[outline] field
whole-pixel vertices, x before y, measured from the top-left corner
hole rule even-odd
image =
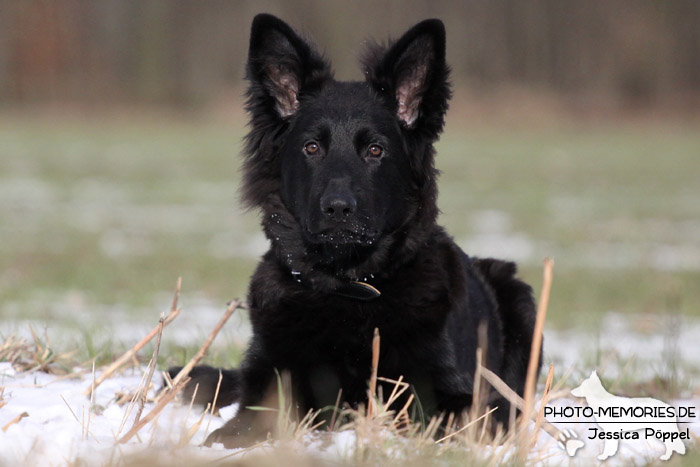
[[[71,295],[92,304],[153,305],[154,292],[169,291],[178,275],[182,275],[186,289],[219,303],[244,293],[248,277],[266,242],[259,232],[255,213],[242,213],[237,198],[239,151],[244,128],[243,120],[123,115],[116,117],[42,117],[0,115],[0,236],[0,263],[6,266],[0,279],[0,301],[22,303],[22,316],[42,312],[25,305],[40,297],[60,302]],[[556,260],[556,277],[550,323],[559,326],[575,324],[596,325],[602,313],[613,311],[635,313],[671,311],[687,315],[700,315],[700,237],[700,129],[691,124],[559,125],[536,129],[479,127],[464,129],[452,122],[438,146],[438,165],[441,170],[441,221],[468,252],[475,255],[499,255],[520,261],[525,279],[538,286],[542,258],[549,255]]]
[[[183,277],[182,321],[165,334],[160,366],[185,362],[199,346],[232,297],[244,297],[249,275],[266,245],[254,213],[241,211],[237,199],[239,152],[245,125],[240,115],[167,115],[127,111],[114,115],[65,114],[57,110],[49,113],[0,113],[0,338],[29,335],[28,324],[48,336],[56,352],[76,351],[72,358],[85,367],[92,358],[102,365],[132,346],[167,310],[177,277]],[[607,367],[617,390],[663,398],[691,397],[700,390],[700,346],[696,338],[700,328],[700,125],[696,121],[656,120],[551,121],[543,125],[492,124],[459,117],[452,120],[438,146],[441,222],[470,255],[512,258],[521,264],[521,275],[539,292],[543,257],[555,258],[555,273],[545,335],[545,363],[554,363],[557,376],[573,370],[572,383],[596,367]],[[209,355],[208,363],[231,366],[237,362],[248,332],[245,315],[234,317]]]

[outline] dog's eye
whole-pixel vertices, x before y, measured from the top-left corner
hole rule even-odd
[[[315,155],[319,153],[320,147],[318,143],[312,141],[312,142],[307,143],[304,148],[305,151],[307,155]]]
[[[369,146],[368,150],[368,154],[372,157],[378,157],[382,155],[383,153],[383,148],[377,144],[373,144]]]

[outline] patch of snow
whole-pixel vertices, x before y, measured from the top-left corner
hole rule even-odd
[[[506,212],[495,210],[483,210],[474,212],[470,220],[471,234],[461,237],[458,242],[468,254],[481,257],[496,257],[528,264],[539,264],[544,256],[554,257],[558,263],[567,267],[575,267],[593,269],[628,269],[647,268],[663,271],[700,271],[700,221],[693,220],[673,221],[662,219],[612,219],[604,223],[589,219],[579,210],[572,211],[562,210],[566,215],[553,214],[553,223],[568,229],[580,228],[589,233],[588,237],[596,241],[581,240],[562,245],[533,240],[525,233],[514,230],[511,216]],[[622,241],[613,240],[621,237],[626,239]],[[567,205],[568,201],[564,200],[562,205]]]
[[[643,380],[656,376],[672,376],[664,373],[673,371],[668,364],[670,360],[679,371],[690,368],[700,369],[700,327],[700,321],[678,316],[653,315],[631,318],[626,314],[611,312],[604,316],[598,333],[587,333],[574,329],[558,330],[546,329],[544,333],[544,363],[553,362],[557,368],[564,370],[571,368],[580,368],[585,359],[598,359],[600,363],[616,373],[625,370],[624,366],[633,362],[633,367],[627,369],[635,379]],[[632,323],[641,323],[642,329],[635,329]]]
[[[240,453],[226,450],[220,445],[209,448],[200,447],[207,434],[220,426],[235,414],[235,407],[222,410],[221,416],[205,417],[196,428],[202,414],[198,409],[190,410],[186,404],[169,403],[157,419],[143,428],[139,434],[124,444],[118,444],[117,440],[131,428],[134,412],[126,418],[128,404],[117,405],[114,394],[121,391],[135,391],[139,384],[143,368],[106,380],[96,391],[93,409],[83,392],[91,383],[91,374],[67,378],[34,372],[13,374],[6,363],[0,365],[0,384],[4,387],[3,400],[6,404],[0,412],[0,426],[8,426],[0,438],[0,463],[4,465],[65,465],[82,460],[94,464],[123,462],[130,455],[140,455],[152,459],[164,453],[195,461],[209,461]],[[531,455],[538,465],[597,465],[596,457],[602,450],[603,440],[588,440],[590,423],[556,423],[559,429],[572,429],[585,444],[571,459],[548,434],[541,432]],[[348,430],[332,433],[330,437],[320,437],[312,433],[307,435],[298,447],[298,451],[307,453],[329,462],[338,462],[353,458],[358,440],[356,432]],[[644,464],[658,458],[663,452],[663,444],[656,442],[623,440],[620,444],[618,453],[606,461],[606,465]],[[558,406],[577,406],[579,402],[565,398],[552,402]],[[693,434],[700,435],[700,424],[695,423],[688,425]],[[408,451],[399,449],[395,453],[387,452],[387,456],[402,456]],[[145,405],[144,416],[155,406],[150,402]],[[489,449],[499,450],[503,448],[483,446],[486,454]],[[191,429],[195,432],[189,441],[186,433]],[[16,422],[11,422],[23,413],[28,415]],[[509,459],[513,453],[504,453]]]
[[[263,233],[257,232],[244,239],[239,239],[233,238],[229,232],[218,234],[213,236],[209,243],[209,249],[212,255],[218,257],[245,258],[260,258],[269,248],[269,242]]]
[[[480,257],[493,257],[506,259],[511,261],[528,262],[534,257],[535,247],[533,243],[528,237],[521,233],[503,234],[489,233],[491,234],[478,234],[460,240],[459,243],[469,255]]]

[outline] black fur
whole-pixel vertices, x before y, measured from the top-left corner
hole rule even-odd
[[[536,311],[530,287],[515,278],[515,264],[491,259],[470,259],[436,223],[438,208],[433,144],[442,130],[450,92],[445,54],[445,31],[441,20],[422,21],[389,46],[370,45],[363,61],[365,82],[338,82],[320,54],[281,20],[269,15],[258,15],[253,21],[247,71],[250,130],[246,140],[242,194],[246,205],[261,210],[263,228],[272,245],[252,277],[248,299],[253,336],[241,368],[225,373],[219,403],[241,402],[239,415],[211,435],[207,442],[222,442],[229,447],[243,445],[265,436],[269,429],[249,406],[259,405],[271,386],[277,385],[276,371],[289,371],[300,412],[333,405],[341,388],[343,400],[354,406],[366,400],[373,330],[378,327],[381,337],[379,375],[395,379],[402,376],[413,386],[425,414],[463,411],[471,406],[478,326],[487,323],[487,364],[522,395]],[[200,403],[209,400],[220,370],[201,366],[192,376],[200,386]],[[382,294],[371,301],[341,295],[352,281],[368,282]],[[493,394],[490,404],[499,406],[495,418],[502,423],[508,419],[509,404]]]

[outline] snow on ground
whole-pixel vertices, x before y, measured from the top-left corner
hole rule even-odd
[[[223,449],[220,445],[211,448],[199,447],[207,433],[217,428],[235,413],[235,408],[223,409],[221,416],[206,416],[192,437],[188,438],[187,432],[198,423],[202,415],[200,411],[179,403],[168,404],[156,421],[145,426],[138,436],[123,444],[117,444],[117,440],[131,428],[136,410],[126,415],[129,404],[118,405],[116,395],[123,392],[133,393],[138,387],[144,369],[130,370],[123,375],[106,380],[96,391],[93,412],[89,413],[90,401],[83,393],[91,384],[91,373],[69,378],[37,372],[17,373],[8,362],[0,363],[0,386],[4,386],[0,412],[0,427],[6,427],[0,435],[0,465],[63,465],[81,460],[94,464],[116,463],[134,455],[141,455],[153,459],[159,456],[176,456],[194,461],[213,461],[231,455],[246,455]],[[597,463],[596,457],[602,450],[603,440],[587,440],[591,423],[560,423],[559,428],[573,429],[586,445],[571,459],[550,436],[542,432],[532,455],[542,465],[592,465]],[[351,460],[356,439],[353,431],[346,431],[334,434],[330,443],[307,437],[300,449],[323,460],[339,462]],[[664,451],[660,442],[634,441],[622,441],[617,455],[607,460],[605,465],[643,464],[659,457]],[[557,406],[578,404],[574,400],[565,398],[554,402]],[[695,436],[700,436],[700,424],[696,423],[688,425]],[[143,417],[153,408],[154,403],[146,403]],[[11,422],[24,413],[28,415],[15,423]],[[700,406],[696,399],[694,406]]]
[[[136,412],[135,407],[125,419],[129,404],[117,405],[116,395],[123,392],[133,393],[138,387],[142,376],[141,372],[128,372],[122,376],[106,380],[95,392],[93,413],[89,413],[90,401],[83,393],[91,384],[91,374],[68,378],[38,372],[16,373],[8,362],[0,363],[0,385],[4,386],[3,400],[6,404],[0,411],[0,425],[4,427],[23,413],[27,416],[9,426],[0,437],[0,465],[61,465],[82,459],[101,463],[152,447],[155,452],[161,448],[170,449],[186,436],[185,432],[199,420],[202,412],[194,411],[188,413],[188,407],[178,404],[169,404],[154,424],[147,425],[140,434],[141,439],[134,438],[126,445],[117,445],[116,440],[131,428]],[[203,440],[206,420],[189,443],[192,449]],[[214,429],[221,425],[222,419],[214,416],[209,429]],[[143,413],[148,413],[153,404],[149,403]]]
[[[0,427],[6,427],[0,434],[0,465],[28,465],[57,466],[83,461],[92,464],[116,464],[136,457],[167,460],[175,458],[202,463],[230,458],[232,454],[240,456],[249,455],[242,450],[230,451],[219,445],[208,448],[201,446],[207,435],[236,414],[237,406],[222,408],[218,416],[203,415],[202,410],[177,402],[168,404],[154,422],[148,424],[128,442],[119,445],[118,441],[132,426],[138,408],[117,401],[117,395],[124,393],[134,394],[138,387],[145,368],[127,371],[124,375],[108,379],[95,391],[93,410],[90,414],[90,399],[83,393],[92,383],[92,374],[84,374],[69,378],[37,372],[17,373],[8,362],[0,362],[0,387],[4,388],[0,400]],[[333,434],[333,440],[315,454],[322,458],[338,460],[350,455],[354,444],[354,435],[350,431]],[[304,439],[303,449],[317,450],[321,442],[315,439]],[[142,418],[151,411],[156,403],[147,402]]]
[[[200,421],[201,411],[179,403],[168,404],[154,423],[150,423],[126,444],[117,444],[116,440],[131,428],[135,410],[124,420],[129,404],[117,405],[116,394],[136,392],[144,372],[143,368],[130,370],[107,380],[97,389],[93,409],[83,392],[90,386],[92,375],[83,369],[68,377],[37,372],[17,373],[8,362],[0,362],[0,431],[0,461],[0,465],[63,465],[80,460],[108,464],[136,455],[153,457],[178,455],[183,458],[206,461],[220,459],[233,454],[219,446],[208,448],[199,447],[207,433],[217,428],[236,412],[231,408],[222,410],[222,416],[206,417],[190,438],[186,433]],[[627,316],[611,313],[605,317],[598,333],[590,335],[581,332],[545,330],[545,367],[553,362],[559,376],[571,367],[575,370],[567,382],[572,386],[596,367],[610,380],[623,375],[641,380],[670,371],[667,363],[672,362],[681,377],[696,382],[700,366],[700,322],[688,320],[667,324],[668,317],[637,318],[633,323]],[[141,314],[140,320],[126,310],[112,308],[96,314],[93,304],[84,308],[70,303],[71,319],[92,330],[94,342],[99,345],[101,331],[114,341],[130,346],[148,332],[158,320],[152,311]],[[164,333],[162,342],[177,345],[199,345],[221,316],[224,307],[203,303],[192,303]],[[560,423],[559,428],[571,428],[586,445],[571,459],[550,436],[542,432],[532,455],[543,465],[591,465],[597,463],[596,457],[602,450],[603,440],[588,440],[590,423]],[[58,308],[50,310],[55,321],[41,323],[37,320],[27,321],[12,313],[12,304],[5,304],[4,331],[29,338],[29,323],[38,331],[46,326],[52,342],[73,342],[78,333]],[[307,439],[299,449],[323,460],[352,462],[356,442],[354,431],[332,434],[331,440]],[[643,464],[659,457],[663,452],[662,444],[639,441],[621,441],[619,453],[606,461],[607,465]],[[235,315],[215,342],[215,347],[225,345],[243,346],[250,334],[249,323],[242,315]],[[577,405],[580,401],[566,398],[552,402],[558,405]],[[686,425],[695,436],[700,436],[700,422]],[[700,400],[682,402],[694,405],[700,413]],[[153,409],[153,403],[147,403],[144,414]],[[628,366],[631,359],[636,363],[630,374]],[[28,415],[17,422],[10,423],[23,413]]]

